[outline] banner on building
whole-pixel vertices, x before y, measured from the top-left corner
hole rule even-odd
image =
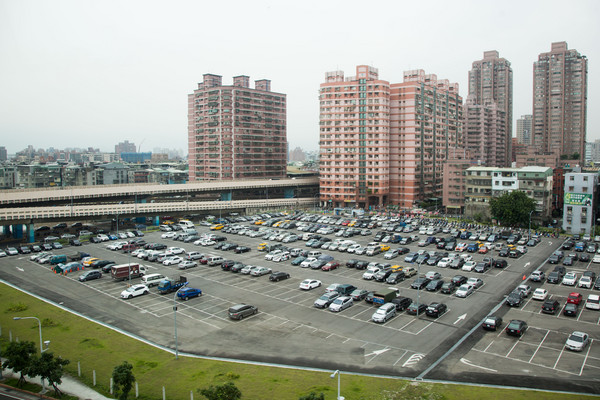
[[[592,194],[582,193],[572,193],[566,192],[564,198],[564,205],[590,206],[592,205]]]

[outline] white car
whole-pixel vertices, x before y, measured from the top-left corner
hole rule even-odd
[[[278,249],[269,253],[264,256],[265,260],[272,260],[273,258],[274,257],[282,253],[283,253],[283,251]]]
[[[441,268],[445,268],[449,266],[453,259],[449,257],[444,257],[446,258],[442,258],[437,264],[437,266]]]
[[[566,273],[562,281],[562,284],[565,285],[569,286],[573,286],[576,284],[577,280],[577,275],[575,272],[571,271]]]
[[[105,247],[110,250],[117,250],[121,249],[123,245],[127,244],[127,242],[123,242],[122,241],[118,242],[114,242],[110,244],[109,244]]]
[[[578,287],[583,288],[591,289],[594,283],[591,277],[589,276],[585,276],[585,275],[581,277],[578,284]]]
[[[277,255],[272,258],[272,261],[276,262],[280,262],[289,260],[291,257],[290,253],[288,252],[284,252]]]
[[[467,271],[472,271],[474,267],[475,267],[477,263],[474,261],[468,261],[462,266],[462,270]]]
[[[178,264],[183,261],[183,258],[178,256],[170,256],[163,260],[162,264],[165,265],[165,266]]]
[[[471,261],[473,261],[473,257],[472,255],[467,253],[464,253],[459,256],[466,262]]]
[[[126,299],[130,299],[137,296],[144,295],[149,293],[148,287],[145,285],[141,284],[137,284],[129,287],[123,291],[121,292],[120,297]]]
[[[573,351],[582,351],[589,343],[590,338],[588,334],[583,332],[575,331],[569,336],[565,344],[566,348]]]
[[[102,242],[106,242],[110,240],[110,239],[107,235],[103,234],[99,234],[98,236],[97,234],[97,238]]]
[[[359,244],[354,244],[350,246],[349,246],[347,250],[348,253],[355,253],[356,250],[361,248],[362,246]]]
[[[245,265],[240,271],[240,273],[245,275],[249,275],[251,272],[255,267],[251,265]]]
[[[545,289],[541,288],[537,288],[533,293],[532,298],[534,300],[538,300],[543,301],[547,298],[548,294],[548,291]]]
[[[300,283],[299,288],[303,290],[310,290],[321,286],[322,282],[318,280],[314,279],[305,279]]]
[[[252,269],[250,273],[251,276],[262,276],[268,274],[272,272],[271,268],[270,268],[258,266]]]
[[[474,289],[478,289],[479,287],[483,286],[483,280],[479,278],[473,277],[472,277],[467,280],[466,284],[471,285]]]
[[[380,268],[378,267],[369,267],[366,269],[368,270],[363,273],[362,278],[366,280],[372,280],[375,274],[380,271]]]
[[[518,286],[516,290],[520,291],[522,293],[522,297],[528,297],[531,293],[531,288],[530,286],[525,284],[522,284]]]
[[[315,257],[309,257],[307,258],[299,265],[303,268],[309,268],[311,263],[317,260]]]
[[[175,232],[171,231],[171,232],[162,233],[161,238],[166,239],[170,238],[174,238],[179,233]]]
[[[593,257],[592,262],[595,263],[600,263],[600,254],[597,254]]]
[[[465,298],[467,297],[474,292],[474,287],[468,284],[463,284],[457,289],[455,293],[456,297]]]
[[[165,252],[166,254],[171,255],[176,255],[185,253],[185,249],[184,249],[180,247],[169,247]]]

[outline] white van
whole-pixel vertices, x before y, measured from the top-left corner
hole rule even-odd
[[[193,223],[191,221],[187,220],[181,220],[177,223],[183,228],[193,228],[195,227]]]
[[[323,254],[319,251],[311,251],[308,253],[308,257],[312,257],[316,258],[322,255]]]
[[[221,256],[212,256],[207,258],[207,265],[209,266],[213,266],[222,264],[224,260]]]
[[[593,294],[589,294],[585,306],[586,308],[596,310],[600,310],[600,295]]]
[[[143,284],[147,286],[147,287],[158,286],[161,280],[170,279],[164,275],[156,273],[153,274],[150,274],[142,276],[141,280]]]

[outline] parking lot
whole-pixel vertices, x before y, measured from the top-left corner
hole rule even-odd
[[[173,304],[177,305],[178,349],[184,352],[287,364],[406,376],[416,376],[435,361],[484,317],[518,284],[537,267],[551,272],[553,266],[544,262],[560,244],[558,239],[544,238],[519,258],[507,258],[507,268],[491,268],[483,273],[413,264],[422,275],[431,270],[439,271],[446,282],[457,274],[483,279],[483,285],[465,299],[452,294],[411,289],[415,276],[395,285],[362,279],[364,271],[345,267],[346,260],[356,259],[406,265],[402,256],[386,261],[382,254],[368,256],[321,250],[342,264],[331,272],[290,265],[292,259],[279,262],[267,261],[257,248],[265,239],[218,232],[230,242],[251,247],[250,252],[240,254],[160,237],[164,233],[159,231],[144,235],[145,242],[158,242],[253,265],[289,273],[291,278],[272,283],[267,275],[255,277],[202,265],[182,271],[175,265],[164,265],[135,258],[120,251],[107,250],[105,242],[64,249],[64,255],[81,250],[101,259],[112,260],[117,263],[140,262],[151,273],[161,273],[171,278],[186,277],[191,287],[202,288],[203,296],[185,301],[174,300],[174,293],[162,295],[153,287],[148,295],[122,300],[119,296],[129,282],[115,282],[106,273],[101,279],[84,282],[77,281],[78,273],[70,273],[65,276],[53,274],[47,264],[38,264],[25,255],[0,258],[0,276],[4,279],[85,314],[162,345],[174,348],[173,329]],[[512,319],[526,320],[530,327],[520,339],[508,336],[501,330],[494,332],[476,332],[475,342],[459,360],[443,363],[440,367],[452,373],[475,372],[479,373],[565,377],[596,381],[600,365],[599,326],[600,312],[580,307],[577,317],[541,314],[541,303],[530,296],[519,308],[501,306],[498,312],[506,323]],[[374,323],[370,318],[377,307],[360,300],[339,313],[313,307],[313,303],[332,283],[346,283],[372,292],[394,286],[400,295],[421,303],[444,302],[449,310],[438,318],[409,315],[404,311],[383,324]],[[593,342],[580,354],[564,350],[565,338],[575,329],[590,333]],[[594,290],[528,282],[534,288],[543,287],[564,306],[569,293],[578,289],[585,297]],[[238,303],[247,303],[258,307],[259,313],[240,322],[228,319],[228,307]],[[319,279],[323,285],[309,291],[299,290],[299,283],[308,278]],[[568,270],[598,270],[597,264],[578,261]],[[485,257],[497,258],[497,251],[492,250],[487,254],[472,253],[473,261],[481,261]],[[420,247],[414,242],[404,246],[413,251],[434,251],[433,246]],[[351,237],[362,246],[373,241],[373,235]],[[291,248],[307,249],[303,240],[287,244]],[[198,234],[215,233],[206,226],[197,226]]]

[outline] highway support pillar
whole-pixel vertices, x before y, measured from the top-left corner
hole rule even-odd
[[[16,224],[12,225],[12,237],[15,239],[22,239],[23,237],[23,225],[21,224]]]
[[[32,222],[27,225],[28,244],[29,243],[33,243],[35,240],[35,230],[33,222]]]
[[[221,192],[220,195],[220,201],[231,201],[232,199],[232,191],[228,191],[230,192]]]
[[[159,226],[160,224],[160,218],[159,216],[155,216],[153,219],[153,225],[155,226]]]
[[[284,188],[284,198],[294,198],[295,194],[295,188]]]

